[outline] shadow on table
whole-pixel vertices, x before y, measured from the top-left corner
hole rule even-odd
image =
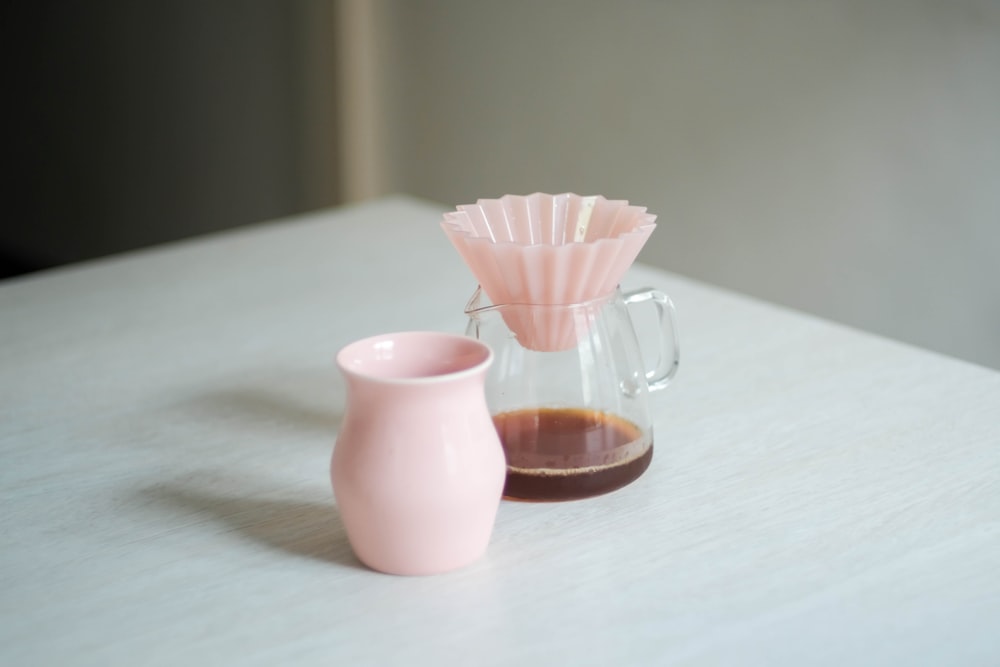
[[[265,547],[301,557],[328,562],[347,567],[365,569],[351,549],[340,516],[333,502],[326,503],[261,497],[233,496],[179,484],[160,484],[141,491],[144,501],[166,506],[176,515],[177,511],[189,515],[207,515],[221,528]]]
[[[339,428],[342,416],[337,409],[325,410],[292,400],[285,395],[248,387],[211,391],[190,400],[189,405],[192,409],[204,414],[213,414],[221,418],[239,417],[252,426],[283,425],[296,428],[308,428],[332,434]]]
[[[336,372],[284,371],[265,370],[256,372],[231,384],[209,388],[200,387],[192,396],[184,398],[174,405],[185,412],[187,416],[206,421],[232,424],[259,432],[263,430],[298,431],[312,431],[327,434],[332,438],[341,425],[345,388]]]

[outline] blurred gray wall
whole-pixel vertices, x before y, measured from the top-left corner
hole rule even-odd
[[[336,151],[334,14],[331,2],[271,0],[173,0],[169,2],[14,0],[0,8],[6,87],[6,201],[0,223],[0,261],[26,268],[42,268],[330,205],[336,201]]]
[[[0,47],[10,92],[5,101],[5,213],[0,218],[0,277],[7,259],[22,268],[50,266],[380,194],[403,191],[450,205],[510,192],[575,191],[628,199],[658,213],[661,224],[641,258],[645,262],[939,351],[1000,368],[1000,0],[540,0],[226,0],[169,2],[18,0],[0,5]]]
[[[409,192],[450,205],[508,193],[573,191],[628,199],[648,206],[662,222],[640,259],[661,267],[942,352],[1000,368],[1000,3],[990,0],[754,0],[565,0],[492,2],[387,0],[380,8],[380,89],[384,128],[381,190]]]

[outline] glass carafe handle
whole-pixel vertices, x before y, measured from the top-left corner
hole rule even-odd
[[[656,305],[660,331],[660,339],[659,352],[656,367],[645,374],[648,386],[651,391],[663,389],[668,385],[675,375],[679,366],[679,346],[675,323],[675,308],[673,302],[664,292],[651,288],[643,288],[625,293],[624,300],[626,306],[651,301]]]

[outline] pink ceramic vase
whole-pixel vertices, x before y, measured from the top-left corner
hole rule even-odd
[[[484,554],[492,532],[505,478],[505,457],[485,402],[484,387],[486,371],[494,359],[490,347],[468,337],[430,332],[406,332],[377,336],[352,343],[340,351],[336,360],[347,381],[347,408],[332,457],[331,474],[336,501],[352,547],[362,563],[382,572],[405,575],[435,574],[465,566]]]

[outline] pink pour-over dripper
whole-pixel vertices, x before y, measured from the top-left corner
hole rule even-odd
[[[477,279],[490,301],[497,305],[557,306],[585,303],[612,293],[655,228],[655,215],[647,213],[645,208],[598,196],[535,193],[527,196],[507,195],[498,199],[481,199],[475,204],[457,206],[456,211],[445,214],[441,226]],[[550,351],[572,348],[577,342],[577,336],[564,333],[575,329],[572,310],[545,309],[545,316],[540,316],[539,309],[504,308],[504,318],[523,346],[533,350]]]

